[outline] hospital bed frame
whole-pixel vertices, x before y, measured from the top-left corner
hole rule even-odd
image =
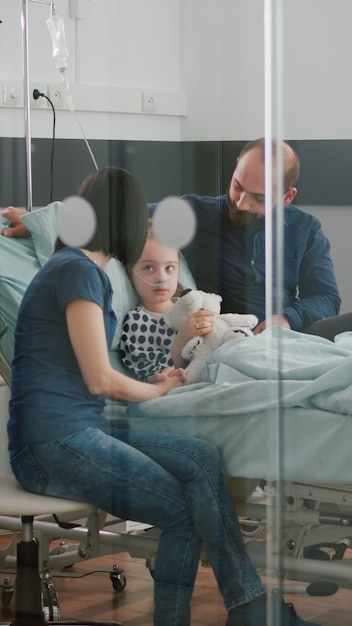
[[[281,581],[289,581],[281,584],[282,592],[306,592],[310,595],[330,595],[336,592],[339,587],[352,588],[352,559],[345,558],[347,549],[352,546],[352,490],[346,486],[318,485],[293,482],[283,482],[280,486],[279,503],[274,504],[278,497],[278,491],[275,483],[265,485],[263,496],[257,500],[253,498],[244,505],[245,520],[241,520],[242,526],[246,519],[248,529],[243,531],[249,537],[246,548],[260,574],[270,573],[271,564],[267,554],[267,532],[274,530],[268,526],[268,504],[275,506],[279,505],[282,525],[278,539],[279,552],[274,563],[279,569]],[[298,586],[293,585],[292,581],[301,581]]]

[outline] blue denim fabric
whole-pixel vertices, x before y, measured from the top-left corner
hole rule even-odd
[[[228,611],[264,593],[264,588],[245,550],[236,514],[227,486],[227,480],[220,455],[216,447],[204,440],[164,433],[111,427],[110,435],[92,428],[72,435],[11,451],[11,463],[15,476],[24,488],[37,493],[86,501],[116,516],[147,523],[162,529],[155,565],[155,626],[190,626],[190,602],[200,556],[201,544],[203,543]]]

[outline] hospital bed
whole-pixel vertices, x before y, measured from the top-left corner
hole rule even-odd
[[[163,398],[129,406],[113,402],[107,402],[106,416],[134,428],[148,428],[197,436],[213,442],[221,451],[230,479],[231,488],[238,508],[249,554],[261,573],[272,573],[273,563],[280,580],[300,581],[297,590],[316,594],[333,593],[338,586],[352,587],[352,560],[345,558],[352,539],[352,464],[351,459],[352,423],[352,339],[349,333],[340,336],[337,343],[278,329],[270,329],[257,337],[231,341],[219,348],[208,361],[204,369],[202,382],[174,390]],[[28,282],[52,253],[55,236],[55,212],[57,207],[55,203],[23,217],[32,237],[25,239],[0,239],[0,310],[9,328],[0,342],[4,360],[10,363],[13,350],[13,334],[18,306]],[[129,308],[135,304],[136,296],[121,265],[112,260],[107,267],[114,291],[114,306],[120,323]],[[122,546],[134,556],[145,555],[149,563],[156,545],[152,534],[146,533],[139,536],[110,538],[110,552]],[[119,323],[111,353],[112,364],[123,372],[117,349],[121,327]],[[181,282],[186,286],[196,286],[184,263],[181,272]],[[0,516],[0,528],[10,527],[12,523]],[[105,543],[101,526],[95,541]],[[268,557],[273,553],[275,558],[272,563]],[[282,369],[278,377],[278,362]]]

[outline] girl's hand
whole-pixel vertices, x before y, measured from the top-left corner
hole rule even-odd
[[[202,309],[194,313],[190,314],[180,329],[179,333],[185,343],[190,339],[195,336],[203,336],[209,333],[213,328],[214,324],[214,320],[215,314],[207,309]]]
[[[178,367],[180,368],[169,368],[171,369],[167,372],[168,377],[178,377],[179,380],[181,384],[187,384],[188,381],[187,374],[184,368]]]
[[[154,383],[154,387],[158,388],[160,396],[166,395],[171,389],[181,386],[187,382],[184,370],[182,368],[172,369],[172,373],[171,370],[166,376],[165,371],[160,374],[166,377],[164,379]]]
[[[190,314],[178,332],[172,343],[170,353],[171,351],[171,356],[176,368],[182,368],[185,364],[185,362],[181,355],[183,348],[190,339],[196,336],[204,336],[213,330],[215,314],[207,309],[202,309],[194,313]]]
[[[156,383],[165,381],[167,377],[178,377],[182,385],[188,382],[186,371],[182,368],[166,368],[162,371],[148,378],[148,383]]]

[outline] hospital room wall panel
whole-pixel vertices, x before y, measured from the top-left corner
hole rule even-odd
[[[226,192],[239,153],[246,141],[171,141],[109,140],[90,140],[90,146],[98,166],[112,164],[127,168],[140,178],[146,190],[149,201],[153,202],[168,194],[197,193],[207,195],[216,195]],[[301,170],[295,203],[301,206],[317,206],[348,207],[352,206],[352,191],[350,183],[350,166],[352,159],[352,140],[293,140],[286,138],[298,153],[301,163]],[[63,199],[68,193],[72,193],[81,181],[94,167],[91,157],[83,139],[57,139],[54,148],[54,164],[53,175],[56,199]],[[25,145],[22,138],[10,137],[0,137],[0,153],[2,157],[0,195],[0,204],[25,203],[25,180],[26,176],[25,157]],[[50,183],[50,162],[52,147],[52,139],[32,138],[33,189],[34,206],[41,206],[47,203]]]
[[[245,142],[240,141],[125,141],[91,140],[90,145],[99,165],[117,165],[132,171],[142,182],[150,202],[156,202],[166,196],[193,192],[206,195],[217,195],[226,192],[236,159]],[[352,211],[352,192],[350,184],[349,169],[352,158],[352,140],[302,140],[291,142],[301,158],[301,172],[296,203],[319,218],[331,244],[331,251],[342,299],[342,312],[352,311],[352,295],[350,285],[349,258]],[[94,168],[91,159],[83,139],[58,139],[55,143],[53,187],[54,199],[62,199],[74,193],[82,179]],[[15,205],[24,206],[26,202],[26,174],[24,142],[22,138],[0,138],[0,152],[3,164],[0,174],[0,206]],[[50,175],[51,143],[50,139],[34,138],[32,144],[33,190],[33,203],[37,208],[50,202]]]

